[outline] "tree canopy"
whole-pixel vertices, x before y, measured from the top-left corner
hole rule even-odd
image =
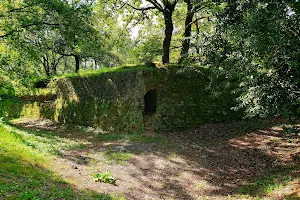
[[[221,73],[226,77],[233,77],[238,80],[241,87],[238,91],[240,104],[236,108],[245,109],[248,116],[276,114],[297,115],[299,103],[299,41],[300,37],[299,26],[299,0],[282,0],[278,1],[260,0],[233,1],[203,0],[110,0],[104,1],[56,0],[52,1],[40,0],[2,0],[0,4],[0,71],[3,82],[9,82],[6,88],[13,88],[17,85],[29,85],[34,80],[82,70],[96,70],[103,66],[110,67],[125,64],[136,64],[154,62],[163,64],[176,63],[183,65],[203,67],[213,69],[217,78]]]

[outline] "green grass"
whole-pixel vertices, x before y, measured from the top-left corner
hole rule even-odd
[[[0,125],[0,195],[0,199],[20,199],[24,200],[39,199],[118,199],[104,194],[99,194],[88,191],[79,191],[72,185],[65,182],[57,175],[47,169],[50,162],[50,158],[26,143],[24,138],[16,132],[8,129],[1,124]]]
[[[278,167],[273,169],[262,177],[253,182],[250,182],[246,184],[239,187],[237,191],[238,196],[239,195],[243,195],[261,198],[265,196],[271,196],[275,192],[279,192],[283,191],[285,187],[289,185],[292,181],[299,180],[300,182],[300,176],[291,175],[291,171],[294,170],[300,170],[300,166],[287,166],[285,167]],[[300,199],[299,196],[298,199]]]
[[[13,126],[5,125],[1,125],[5,128],[16,138],[18,138],[19,142],[20,142],[36,150],[45,155],[60,155],[60,152],[65,150],[80,149],[84,148],[85,146],[82,142],[78,141],[74,141],[69,139],[63,138],[56,135],[52,132],[48,131],[36,130],[31,130],[21,129]]]
[[[257,180],[256,182],[247,184],[242,186],[238,189],[238,193],[241,194],[248,195],[261,196],[272,193],[273,191],[278,190],[282,187],[282,183],[279,181],[278,180],[279,177],[275,176],[268,176],[270,177],[265,177]]]
[[[104,73],[113,72],[131,71],[149,71],[154,70],[153,68],[142,65],[136,65],[132,66],[128,65],[129,66],[121,66],[109,68],[107,67],[103,67],[98,70],[78,71],[80,72],[78,73],[72,73],[66,74],[59,76],[53,78],[63,78],[80,77],[87,77],[96,76]]]
[[[132,153],[120,152],[110,152],[110,151],[106,153],[105,152],[104,156],[107,161],[112,164],[118,164],[125,165],[127,161],[129,161],[133,156],[133,154]]]
[[[107,141],[107,142],[124,140],[132,142],[147,143],[169,143],[170,141],[166,138],[161,136],[155,135],[136,134],[98,134],[96,138],[97,140],[102,141]]]

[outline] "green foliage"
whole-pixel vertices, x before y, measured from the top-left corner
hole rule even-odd
[[[93,12],[94,5],[92,1],[67,1],[61,0],[53,1],[37,0],[25,1],[21,0],[13,3],[7,0],[5,0],[1,2],[0,13],[0,38],[1,42],[0,47],[1,51],[0,60],[0,73],[3,67],[5,74],[16,80],[20,78],[21,82],[27,87],[31,84],[34,77],[40,77],[50,76],[67,72],[74,71],[75,67],[75,56],[78,56],[82,68],[87,69],[97,69],[103,65],[111,67],[122,64],[119,55],[110,50],[115,46],[107,43],[109,34],[104,27],[99,26],[98,22],[95,17],[97,13]]]
[[[94,174],[93,177],[94,181],[97,182],[99,181],[102,182],[110,184],[116,184],[116,180],[117,181],[111,174],[111,171],[105,171],[107,172],[98,173]]]
[[[0,97],[3,96],[13,96],[15,95],[15,91],[14,87],[11,82],[7,77],[0,75]]]
[[[151,35],[146,37],[145,36],[144,34],[142,38],[138,38],[136,41],[136,45],[132,51],[132,55],[133,59],[132,62],[135,63],[145,63],[149,62],[158,61],[157,57],[158,58],[161,55],[162,49],[161,45],[162,41],[162,39],[160,35],[153,35],[155,34]]]
[[[292,117],[299,115],[299,79],[297,78],[300,72],[299,61],[299,33],[295,32],[300,26],[299,22],[298,7],[299,2],[291,1],[265,2],[239,1],[234,3],[229,3],[221,17],[217,29],[218,31],[207,55],[209,63],[217,67],[221,66],[226,71],[226,75],[239,77],[241,82],[239,91],[241,95],[238,99],[240,103],[236,108],[245,110],[247,117],[274,115],[279,114]]]
[[[31,80],[35,75],[39,74],[39,70],[35,70],[35,64],[37,63],[31,61],[27,59],[27,54],[24,52],[20,52],[10,45],[0,42],[0,52],[1,50],[0,59],[0,84],[3,88],[1,93],[7,93],[7,92],[11,95],[21,93],[29,90],[26,88],[30,88],[31,84],[30,85]]]
[[[21,112],[24,105],[24,102],[19,99],[11,97],[0,97],[0,118],[4,118],[5,120],[14,119],[12,118],[17,118],[21,117]]]

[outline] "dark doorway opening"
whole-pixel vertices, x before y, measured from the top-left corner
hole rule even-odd
[[[145,115],[149,115],[155,113],[157,108],[157,89],[153,89],[155,90],[151,90],[146,93],[144,97],[144,113]]]

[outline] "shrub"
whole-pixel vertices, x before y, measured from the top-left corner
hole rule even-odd
[[[102,182],[110,184],[114,184],[116,183],[116,179],[111,175],[111,171],[105,171],[107,172],[98,173],[94,174],[93,177],[94,181],[97,182],[99,181]]]

